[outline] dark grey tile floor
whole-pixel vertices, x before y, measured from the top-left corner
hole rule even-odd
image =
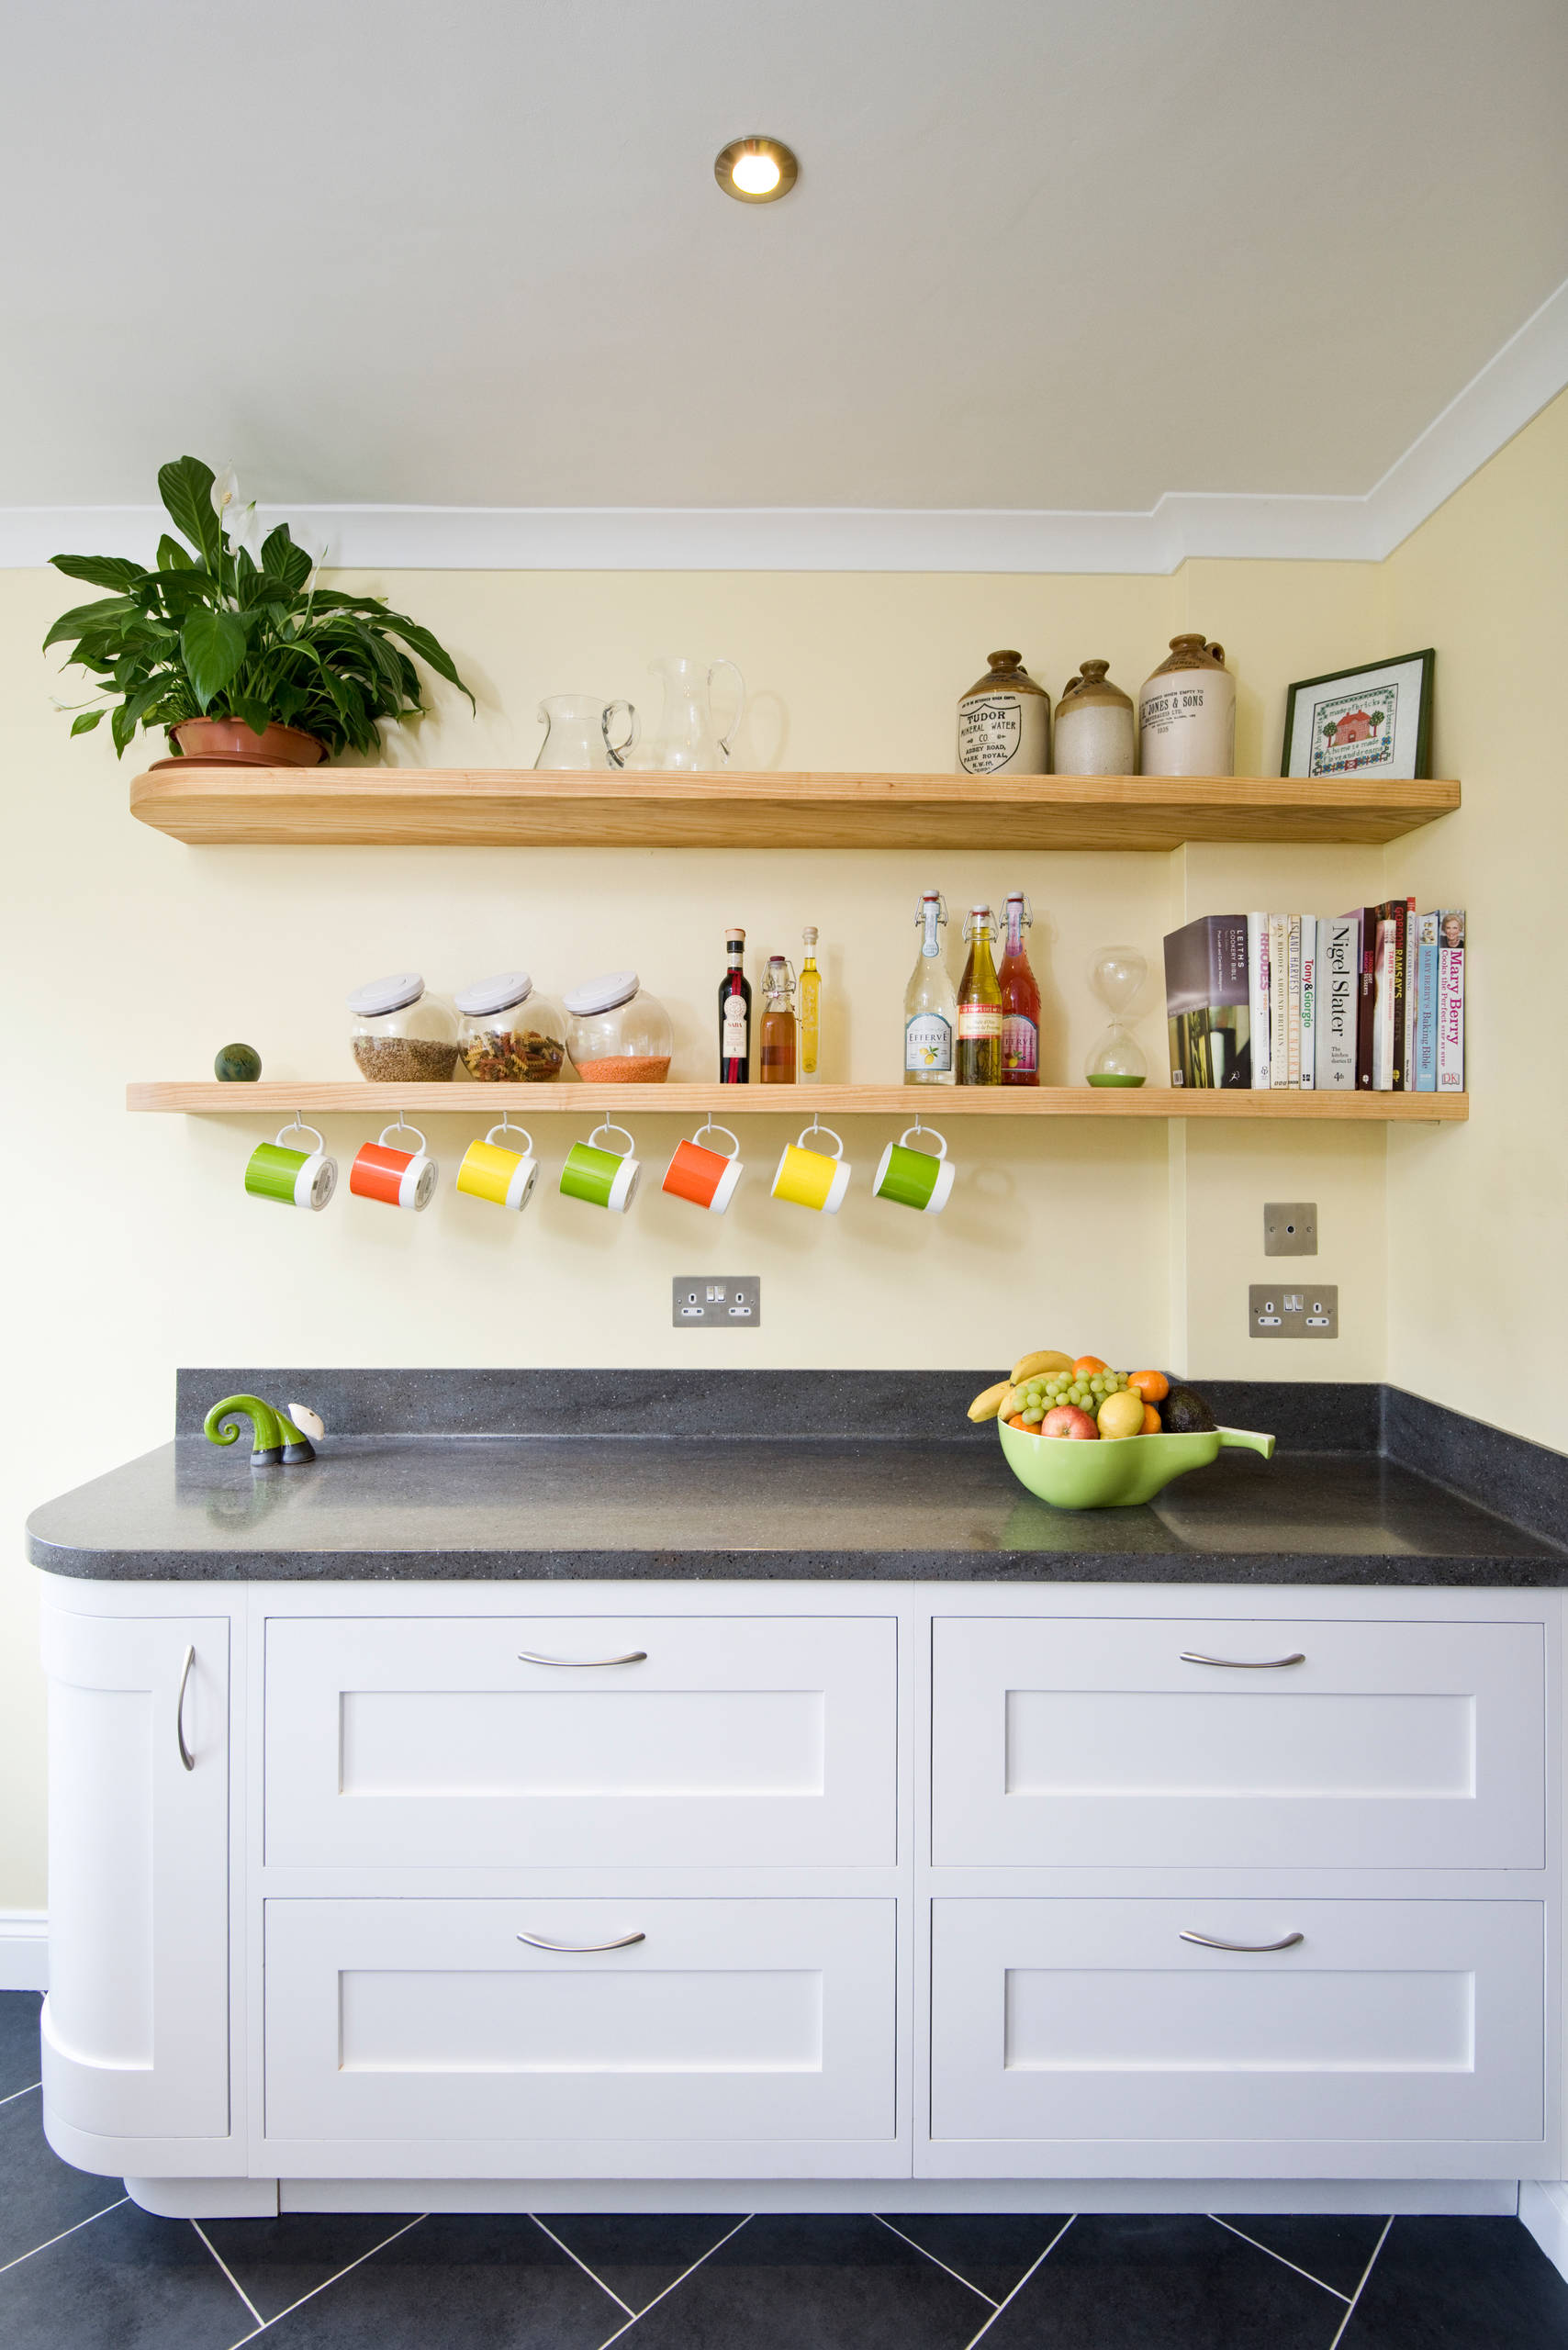
[[[196,2223],[151,2218],[125,2198],[119,2183],[76,2173],[50,2154],[39,2129],[36,1998],[0,1993],[0,2344],[6,2350],[225,2350],[271,2333],[278,2350],[598,2350],[624,2340],[628,2350],[1568,2350],[1568,2286],[1515,2220],[1098,2215],[857,2217],[308,2215]]]

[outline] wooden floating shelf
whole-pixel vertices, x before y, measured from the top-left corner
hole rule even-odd
[[[129,788],[132,815],[188,845],[234,845],[859,849],[1161,850],[1191,843],[1384,844],[1459,808],[1458,782],[1255,778],[984,778],[950,775],[759,773],[686,775],[332,767],[293,769],[202,767],[193,763],[137,776]]]
[[[497,1124],[504,1113],[527,1126],[539,1114],[595,1115],[660,1113],[684,1119],[704,1112],[721,1120],[767,1114],[794,1120],[872,1115],[942,1125],[954,1117],[1069,1117],[1373,1123],[1463,1122],[1468,1116],[1467,1094],[1221,1091],[1195,1092],[1168,1088],[923,1088],[886,1085],[730,1086],[713,1084],[594,1085],[567,1082],[539,1085],[454,1082],[391,1086],[353,1080],[316,1081],[274,1080],[247,1084],[209,1080],[139,1082],[127,1086],[127,1108],[130,1111],[263,1116],[280,1123],[292,1115],[353,1114],[371,1125],[393,1122],[400,1110],[412,1120],[444,1113]]]

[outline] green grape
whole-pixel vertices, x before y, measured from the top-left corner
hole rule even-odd
[[[1036,1406],[1026,1408],[1022,1416],[1026,1426],[1038,1424],[1044,1418],[1044,1413]]]

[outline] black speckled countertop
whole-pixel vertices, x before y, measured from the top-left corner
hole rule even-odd
[[[1493,1489],[1473,1499],[1379,1449],[1380,1391],[1208,1390],[1227,1423],[1274,1427],[1282,1443],[1272,1462],[1235,1449],[1176,1482],[1148,1507],[1059,1513],[1017,1485],[990,1429],[929,1434],[954,1427],[953,1400],[984,1382],[966,1374],[905,1374],[896,1382],[899,1408],[876,1413],[883,1374],[839,1374],[837,1415],[827,1416],[818,1380],[808,1410],[790,1411],[788,1373],[770,1377],[775,1429],[767,1438],[712,1434],[719,1408],[735,1424],[734,1381],[671,1390],[672,1374],[655,1374],[665,1407],[642,1413],[643,1433],[562,1433],[598,1393],[586,1386],[570,1416],[561,1407],[563,1380],[616,1382],[623,1407],[639,1374],[505,1374],[548,1384],[553,1405],[499,1409],[454,1383],[502,1374],[182,1373],[180,1424],[189,1429],[196,1402],[247,1385],[278,1400],[313,1398],[332,1426],[364,1432],[327,1438],[309,1467],[250,1472],[243,1445],[224,1452],[189,1433],[37,1509],[28,1526],[34,1563],[65,1576],[129,1580],[587,1578],[969,1580],[1551,1586],[1568,1583],[1568,1550],[1549,1537],[1562,1458],[1507,1437],[1493,1468],[1520,1490],[1535,1476],[1529,1523],[1498,1514]],[[1405,1445],[1468,1464],[1479,1425],[1445,1413],[1426,1423],[1405,1412]],[[890,1434],[846,1433],[882,1417]],[[764,1426],[749,1403],[739,1424]],[[385,1421],[423,1421],[409,1434]]]

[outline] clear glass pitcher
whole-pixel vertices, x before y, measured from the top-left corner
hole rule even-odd
[[[710,665],[678,656],[666,656],[650,663],[650,672],[664,681],[664,705],[657,730],[626,763],[638,769],[712,772],[724,767],[745,709],[745,687],[741,672],[734,662],[720,658]],[[720,734],[711,704],[711,685],[717,670],[729,670],[734,681],[735,707],[724,734]]]
[[[601,770],[622,767],[639,741],[639,720],[633,705],[620,699],[605,704],[598,695],[567,695],[550,696],[540,704],[537,715],[548,730],[534,764],[536,769],[572,770]],[[625,712],[624,721],[616,719],[616,712]],[[623,738],[612,741],[612,733]]]

